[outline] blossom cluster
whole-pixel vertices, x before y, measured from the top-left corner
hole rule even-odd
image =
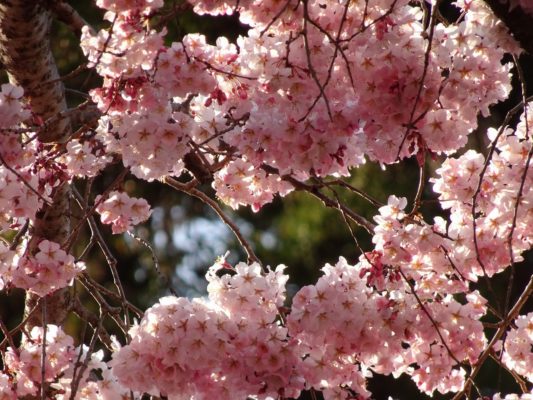
[[[138,3],[133,7],[121,9],[120,6],[134,5],[130,2],[100,2],[101,6],[110,10],[103,17],[117,27],[111,33],[107,30],[100,30],[95,36],[88,25],[82,29],[81,46],[91,65],[97,69],[98,73],[107,78],[118,77],[125,74],[127,78],[134,78],[140,76],[141,70],[151,70],[154,66],[153,62],[155,55],[162,43],[162,37],[153,30],[146,34],[142,26],[146,16],[144,1]],[[162,6],[162,2],[153,2],[154,9]],[[126,53],[128,57],[123,57]]]
[[[350,265],[342,257],[336,265],[327,265],[322,269],[324,274],[315,285],[303,287],[294,297],[292,306],[282,325],[278,317],[283,303],[286,278],[282,266],[263,275],[258,264],[239,264],[234,268],[223,259],[207,273],[209,300],[167,297],[148,310],[140,324],[131,329],[132,342],[115,353],[111,365],[119,383],[134,390],[155,395],[166,395],[170,399],[194,396],[204,397],[216,392],[224,398],[265,397],[276,393],[289,397],[296,396],[302,388],[321,390],[326,399],[370,398],[365,382],[373,373],[411,376],[420,389],[430,395],[436,390],[442,393],[460,391],[465,383],[465,371],[459,363],[475,364],[487,344],[480,318],[486,313],[485,299],[476,292],[468,293],[462,303],[450,296],[432,290],[432,295],[418,288],[415,296],[410,279],[397,278],[392,268],[403,275],[403,268],[383,265],[380,252],[362,255],[359,264]],[[517,318],[517,328],[509,333],[504,361],[518,373],[529,378],[531,351],[531,315]],[[401,201],[392,198],[391,205],[381,214],[400,216]],[[148,365],[149,372],[132,369],[131,365]],[[369,265],[373,266],[373,278],[381,271],[382,279],[370,279]]]
[[[133,225],[136,225],[148,219],[151,213],[150,207],[145,199],[130,197],[125,192],[111,191],[105,201],[100,195],[94,200],[97,205],[96,210],[100,215],[102,223],[111,225],[113,234],[123,233],[131,229]]]
[[[39,178],[34,172],[33,164],[35,160],[35,146],[32,142],[26,146],[22,145],[19,135],[16,131],[18,125],[30,116],[29,110],[24,107],[22,103],[23,92],[21,88],[8,84],[2,84],[0,95],[0,153],[1,157],[0,170],[0,228],[4,229],[27,218],[33,219],[36,212],[42,204],[41,196],[45,197],[46,193],[39,188]]]
[[[24,345],[17,349],[9,347],[4,358],[5,366],[2,372],[3,382],[2,392],[13,393],[12,399],[21,398],[27,395],[37,395],[42,382],[42,373],[46,382],[52,382],[67,369],[69,365],[76,355],[73,339],[56,326],[48,325],[45,333],[46,337],[45,342],[43,329],[39,327],[34,327],[25,341]],[[46,367],[43,373],[41,365],[41,360],[43,341],[46,346]]]
[[[131,342],[123,347],[117,345],[111,362],[103,362],[103,351],[89,353],[87,347],[74,348],[72,339],[56,326],[34,327],[20,349],[8,348],[4,358],[5,367],[0,373],[0,389],[4,400],[12,400],[28,395],[36,395],[42,380],[41,361],[43,338],[46,334],[44,378],[49,387],[48,398],[63,400],[70,398],[73,382],[77,382],[76,399],[103,400],[120,397],[133,391],[137,397],[142,393],[174,399],[219,396],[224,399],[242,399],[252,396],[263,399],[279,396],[295,399],[302,389],[322,389],[325,399],[370,398],[365,382],[373,373],[398,375],[410,374],[421,390],[429,394],[436,390],[444,393],[462,389],[466,372],[456,363],[463,361],[473,365],[487,344],[479,318],[485,313],[482,298],[473,292],[464,303],[460,303],[450,296],[418,301],[408,283],[394,290],[379,290],[368,283],[364,264],[349,265],[342,257],[336,265],[325,265],[322,276],[315,285],[303,287],[295,296],[290,314],[283,308],[287,278],[283,266],[264,272],[257,263],[232,266],[222,258],[207,273],[209,300],[165,297],[147,311],[140,323],[130,329]],[[508,333],[503,361],[511,368],[530,379],[532,314],[516,318],[516,328]],[[526,398],[507,395],[505,399]]]
[[[323,268],[324,275],[315,285],[302,288],[296,295],[284,326],[281,322],[280,312],[284,299],[287,276],[283,274],[283,266],[262,274],[260,265],[240,263],[234,268],[223,260],[211,268],[207,275],[209,300],[166,297],[147,311],[139,325],[130,330],[132,341],[113,355],[111,366],[120,383],[136,391],[167,396],[171,399],[192,396],[207,397],[215,392],[224,398],[265,397],[279,395],[295,398],[304,387],[323,391],[326,399],[350,397],[353,392],[366,399],[371,395],[366,389],[366,379],[374,372],[382,374],[410,374],[421,390],[431,394],[435,389],[443,393],[459,390],[463,385],[465,371],[456,364],[463,360],[474,363],[486,344],[480,317],[484,314],[483,300],[476,292],[467,296],[467,301],[463,304],[448,296],[424,300],[420,304],[405,282],[396,289],[383,292],[368,284],[364,276],[364,264],[350,265],[343,258],[335,266],[327,265]],[[438,332],[432,321],[439,321]],[[131,367],[138,364],[143,370]]]
[[[29,246],[20,246],[17,252],[9,249],[5,244],[0,243],[0,257],[1,261],[0,268],[0,287],[12,286],[24,289],[41,296],[45,296],[63,287],[68,286],[71,282],[79,273],[85,269],[84,263],[80,262],[75,262],[74,257],[61,249],[59,244],[46,240],[41,240],[37,246],[35,254],[31,253]]]
[[[475,295],[463,305],[450,296],[437,297],[428,301],[415,298],[406,281],[397,282],[385,291],[379,291],[362,277],[365,273],[365,263],[361,262],[352,267],[342,257],[335,266],[327,265],[323,268],[323,275],[315,285],[304,287],[296,294],[288,321],[289,333],[299,341],[305,366],[305,376],[310,385],[327,393],[338,391],[339,387],[349,388],[365,398],[369,395],[364,386],[364,378],[373,372],[398,376],[403,373],[410,375],[421,390],[429,394],[436,390],[442,393],[459,390],[463,385],[465,371],[457,365],[457,361],[466,360],[470,363],[474,362],[486,343],[480,318],[485,312],[473,304]],[[439,326],[437,330],[431,320],[438,321]]]
[[[207,273],[209,300],[166,297],[147,310],[140,324],[130,330],[131,342],[114,354],[111,362],[112,370],[121,384],[134,390],[158,396],[163,395],[170,399],[218,397],[224,399],[236,399],[254,395],[261,399],[272,397],[297,397],[303,386],[303,381],[296,371],[300,361],[294,351],[295,343],[288,337],[287,329],[280,324],[279,311],[285,296],[285,284],[288,278],[283,272],[284,266],[279,266],[263,275],[258,264],[247,265],[243,263],[225,271],[229,264],[219,261]]]
[[[45,330],[41,327],[34,327],[19,348],[8,347],[4,357],[4,368],[0,372],[0,400],[14,400],[30,396],[39,395],[43,377],[46,385],[46,398],[57,400],[65,400],[73,398],[77,400],[106,400],[123,398],[129,391],[119,385],[103,359],[103,351],[94,352],[88,357],[86,345],[76,349],[72,337],[64,333],[62,329],[55,325],[47,325]],[[72,384],[74,379],[78,382],[76,395],[71,398]],[[43,347],[44,342],[45,361],[42,363]],[[101,378],[95,380],[96,370]]]
[[[232,206],[251,205],[255,210],[271,200],[275,194],[285,195],[289,190],[276,175],[290,174],[303,180],[312,176],[347,175],[349,169],[365,162],[365,157],[384,163],[391,163],[420,152],[451,153],[465,145],[468,133],[476,127],[478,110],[486,114],[490,105],[506,98],[510,90],[509,65],[498,63],[506,51],[520,51],[501,23],[479,1],[457,2],[464,11],[461,21],[446,26],[437,22],[428,47],[422,12],[405,1],[384,0],[346,5],[341,2],[286,3],[247,1],[193,1],[196,12],[216,15],[237,12],[242,22],[251,26],[247,36],[238,38],[236,44],[220,37],[213,46],[200,34],[188,34],[181,42],[165,46],[160,32],[148,28],[148,19],[162,3],[141,1],[120,3],[100,2],[112,24],[111,29],[94,33],[85,28],[82,39],[82,49],[104,79],[104,85],[91,93],[103,114],[98,132],[108,152],[118,154],[137,177],[153,181],[167,175],[178,176],[188,169],[180,161],[190,150],[199,153],[214,174],[214,186],[219,197]],[[244,173],[226,180],[233,165],[245,164],[244,171],[260,171],[268,165],[270,173],[258,173],[257,182],[250,182],[250,174]]]
[[[529,400],[533,399],[533,395],[532,393],[514,394],[509,394],[502,396],[499,392],[492,397],[492,400]]]
[[[67,172],[70,177],[95,177],[111,161],[111,157],[104,152],[103,145],[99,140],[85,140],[71,139],[66,145],[66,153],[61,156],[61,161],[66,167]]]
[[[516,328],[510,330],[507,334],[504,344],[504,348],[502,360],[509,368],[525,378],[533,384],[533,312],[526,315],[520,315],[515,321]]]
[[[434,180],[434,191],[438,193],[441,206],[451,211],[449,226],[442,228],[441,233],[447,235],[450,239],[447,246],[449,258],[465,276],[472,280],[476,280],[476,276],[491,276],[501,271],[513,262],[522,260],[520,254],[531,247],[533,238],[530,227],[533,222],[529,205],[533,198],[533,191],[531,187],[533,180],[533,171],[527,157],[532,145],[530,129],[533,122],[529,112],[527,123],[523,115],[515,130],[503,126],[499,131],[491,128],[488,133],[495,147],[488,161],[482,155],[471,150],[458,158],[448,158],[436,172],[441,176]]]
[[[0,96],[0,229],[18,228],[24,219],[29,223],[62,181],[96,176],[115,157],[137,177],[149,181],[185,174],[196,175],[186,156],[195,155],[203,163],[218,197],[234,208],[248,204],[255,210],[294,189],[289,180],[345,175],[368,159],[385,164],[425,153],[451,155],[466,144],[468,134],[477,126],[478,112],[486,116],[489,106],[506,98],[510,90],[510,65],[500,62],[506,52],[520,52],[505,28],[479,0],[457,0],[462,15],[456,23],[447,25],[436,20],[428,28],[422,10],[407,0],[337,1],[189,0],[196,12],[214,15],[238,13],[241,22],[250,26],[249,34],[233,43],[223,37],[210,45],[202,34],[187,34],[179,43],[165,44],[165,32],[154,29],[151,18],[163,5],[163,0],[97,0],[111,28],[95,32],[85,26],[80,43],[90,65],[103,79],[103,85],[89,93],[103,115],[91,136],[70,138],[62,146],[47,146],[25,131],[21,137],[16,127],[31,116],[22,103],[22,89],[3,84]],[[355,266],[342,258],[334,265],[326,265],[317,283],[303,288],[294,296],[291,310],[284,308],[287,278],[283,266],[263,269],[258,263],[231,265],[222,259],[208,271],[208,299],[163,297],[129,330],[130,342],[115,351],[108,365],[101,353],[78,347],[57,327],[33,328],[20,348],[6,350],[0,375],[0,399],[34,396],[45,382],[51,399],[68,400],[75,382],[79,389],[74,398],[98,400],[123,397],[131,391],[174,399],[220,397],[224,399],[297,397],[303,389],[321,389],[326,399],[370,398],[365,380],[373,374],[407,374],[426,394],[456,392],[465,386],[466,373],[462,364],[474,365],[488,344],[480,320],[486,314],[486,300],[469,286],[483,276],[491,277],[518,260],[531,245],[533,178],[530,166],[532,120],[523,116],[516,129],[489,130],[494,146],[489,158],[471,150],[456,158],[448,158],[438,170],[433,187],[451,220],[436,218],[432,224],[405,210],[407,200],[391,196],[375,218],[374,249],[361,255]],[[85,268],[55,242],[34,239],[15,249],[0,241],[0,287],[19,287],[43,297],[67,285]],[[116,234],[124,232],[151,216],[149,203],[117,190],[95,199],[95,209]],[[532,314],[518,317],[499,350],[508,368],[532,380]],[[525,7],[524,0],[510,4]],[[82,370],[76,360],[86,363]]]
[[[270,174],[262,170],[258,170],[250,163],[242,159],[238,159],[231,162],[220,170],[216,175],[213,186],[217,192],[217,196],[225,203],[235,209],[242,205],[251,205],[254,211],[258,211],[263,205],[272,201],[274,195],[279,194],[283,195],[293,190],[293,186],[284,181],[276,174]]]
[[[378,224],[375,229],[373,240],[375,247],[373,258],[367,256],[362,258],[362,262],[365,266],[365,275],[378,289],[382,290],[401,285],[393,271],[402,272],[406,278],[413,279],[414,286],[418,294],[424,298],[432,298],[435,293],[459,293],[468,290],[468,284],[464,277],[465,273],[463,264],[456,265],[450,260],[447,248],[448,241],[442,234],[445,229],[445,221],[437,217],[433,226],[418,220],[406,220],[404,209],[407,203],[406,199],[390,196],[387,205],[380,208],[379,215],[373,217]]]
[[[130,328],[131,343],[115,349],[112,361],[104,363],[102,351],[88,355],[87,348],[74,349],[72,340],[54,326],[47,326],[47,358],[45,375],[56,400],[68,400],[74,378],[79,382],[76,399],[102,400],[123,395],[131,390],[172,399],[217,396],[229,399],[248,398],[297,397],[302,389],[314,388],[323,392],[326,399],[370,398],[365,381],[373,374],[409,374],[422,391],[431,395],[435,389],[443,393],[460,390],[464,384],[465,372],[458,363],[464,361],[473,365],[487,344],[479,318],[485,314],[485,300],[476,292],[466,295],[466,302],[459,302],[450,295],[415,296],[408,281],[394,278],[391,271],[386,272],[377,253],[362,255],[359,263],[350,266],[342,257],[336,265],[325,265],[322,276],[315,285],[304,287],[295,295],[290,313],[284,308],[286,276],[282,265],[262,272],[261,265],[240,263],[234,267],[221,258],[207,273],[209,299],[205,300],[165,297],[147,311],[139,324]],[[40,385],[43,330],[36,326],[22,349],[8,349],[5,358],[6,366],[0,375],[0,387],[5,398],[11,400],[27,394],[35,394]],[[518,373],[529,377],[531,354],[531,314],[517,318],[515,329],[508,334],[503,360]],[[374,276],[381,271],[386,275],[382,280],[369,279],[369,262],[376,266],[372,272]],[[83,360],[87,366],[83,371],[76,366],[75,359]],[[92,377],[91,371],[98,371],[99,380]],[[393,200],[392,215],[396,212]]]
[[[475,282],[482,276],[490,277],[502,271],[511,264],[522,260],[521,253],[531,248],[533,238],[529,227],[533,223],[529,205],[533,194],[531,188],[533,173],[528,162],[528,155],[531,150],[531,139],[528,131],[533,121],[530,116],[527,124],[523,116],[515,130],[503,126],[499,131],[491,128],[489,134],[495,148],[488,159],[471,149],[458,158],[447,158],[437,171],[438,177],[433,179],[433,189],[438,194],[441,207],[450,211],[449,222],[437,216],[433,224],[429,224],[417,217],[408,215],[404,211],[406,200],[391,196],[387,205],[381,208],[375,219],[378,224],[373,239],[376,251],[380,253],[380,262],[386,265],[395,265],[401,267],[406,276],[413,279],[417,290],[429,294],[446,289],[447,294],[467,291],[469,282]]]

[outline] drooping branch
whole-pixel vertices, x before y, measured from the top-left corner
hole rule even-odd
[[[368,233],[373,234],[375,226],[374,224],[363,217],[359,215],[349,208],[338,204],[338,203],[325,195],[320,191],[318,186],[307,184],[298,180],[290,175],[280,175],[280,178],[288,182],[298,191],[305,191],[317,198],[327,207],[335,209],[345,213],[352,221],[361,227],[363,227]],[[262,169],[269,173],[273,173],[279,176],[279,171],[275,168],[267,165],[263,165]]]
[[[247,254],[249,262],[256,262],[262,264],[258,257],[254,253],[253,249],[246,239],[244,238],[236,224],[227,217],[218,204],[218,203],[192,185],[183,184],[171,177],[163,177],[162,182],[177,190],[181,191],[199,199],[210,207],[232,231]]]

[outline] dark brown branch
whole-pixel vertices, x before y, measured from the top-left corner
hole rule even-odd
[[[242,234],[237,226],[222,210],[216,201],[207,196],[206,194],[188,184],[183,184],[171,177],[163,177],[162,182],[177,190],[184,192],[199,199],[213,209],[213,210],[230,229],[234,234],[239,242],[246,252],[249,262],[256,262],[261,265],[263,264],[255,254],[251,246]]]
[[[464,394],[467,393],[475,378],[481,369],[484,363],[490,355],[492,353],[494,345],[500,340],[519,313],[522,308],[531,296],[533,292],[533,275],[528,284],[513,307],[501,323],[499,328],[490,341],[485,350],[480,356],[478,360],[470,374],[467,378],[464,388],[453,397],[453,400],[460,400]]]
[[[422,75],[420,79],[416,96],[413,106],[410,113],[409,121],[406,125],[406,131],[398,148],[397,157],[399,160],[401,153],[401,151],[410,133],[413,129],[415,124],[415,114],[421,98],[429,65],[431,52],[432,50],[434,33],[437,22],[437,16],[438,8],[442,0],[437,0],[432,10],[428,30],[429,28],[429,33],[427,36],[428,43],[425,51]]]
[[[124,289],[117,270],[117,261],[104,239],[92,214],[87,211],[88,205],[83,203],[83,198],[75,188],[73,188],[73,192],[80,208],[84,211],[87,216],[87,221],[91,231],[91,237],[95,240],[102,252],[110,269],[114,284],[120,296],[122,309],[124,313],[124,323],[128,328],[130,325],[130,319],[126,303],[127,303]],[[105,199],[106,196],[102,196],[102,200]]]
[[[497,356],[492,352],[491,351],[490,356],[497,364],[508,372],[519,386],[522,392],[522,393],[526,393],[530,392],[528,390],[526,381],[519,375],[514,371],[506,366],[505,363],[502,362],[498,356]]]
[[[269,173],[279,175],[281,179],[285,180],[287,182],[291,183],[295,190],[308,192],[318,199],[321,200],[324,205],[330,208],[336,209],[346,213],[349,219],[365,229],[371,234],[373,234],[375,225],[352,210],[341,204],[339,210],[339,204],[327,196],[320,192],[319,187],[315,185],[307,184],[296,179],[292,176],[288,175],[280,175],[278,170],[276,168],[263,164],[262,169]]]
[[[515,202],[511,227],[508,236],[507,241],[510,263],[510,273],[504,305],[504,313],[506,313],[509,308],[514,282],[515,270],[515,262],[513,248],[513,237],[516,227],[519,207],[521,202],[525,183],[528,173],[531,159],[533,155],[533,148],[529,149],[524,169],[522,174],[519,188]],[[520,64],[517,57],[513,57],[518,76],[521,86],[522,101],[524,105],[524,109],[523,114],[526,132],[526,139],[529,140],[528,104],[526,98],[527,92],[527,88],[524,75]]]
[[[19,352],[15,344],[11,333],[7,328],[7,327],[2,319],[0,319],[0,329],[2,332],[4,336],[4,340],[7,341],[17,356],[19,355]]]
[[[72,31],[78,36],[80,36],[82,31],[83,26],[89,26],[89,27],[93,33],[94,30],[81,16],[71,5],[65,2],[56,0],[48,0],[48,6],[53,13],[55,14],[59,21],[63,22]]]
[[[98,328],[107,312],[106,309],[102,310],[101,316],[96,315],[90,311],[82,304],[78,298],[76,298],[73,303],[73,312],[83,321],[88,322],[95,331],[98,330],[98,336],[100,340],[108,349],[112,350],[112,341],[107,331],[102,327]]]
[[[400,274],[408,286],[411,292],[415,298],[422,311],[424,312],[430,321],[438,335],[442,344],[445,348],[450,356],[457,364],[461,364],[448,345],[445,340],[440,330],[439,326],[425,306],[416,292],[414,285],[409,280],[402,270],[401,268],[397,268]]]

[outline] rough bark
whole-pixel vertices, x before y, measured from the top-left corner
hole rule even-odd
[[[533,16],[523,11],[523,9],[519,6],[514,7],[511,11],[510,7],[509,0],[484,0],[494,13],[508,28],[514,37],[525,51],[531,55],[533,55]]]
[[[66,104],[63,84],[58,80],[59,76],[50,46],[50,28],[52,20],[51,14],[45,7],[44,2],[31,0],[1,0],[0,5],[0,59],[7,72],[11,83],[23,87],[26,101],[30,104],[33,113],[46,120],[66,109]],[[69,213],[69,188],[66,183],[54,190],[52,207],[45,207],[39,211],[31,229],[34,244],[41,239],[46,239],[60,243],[65,241],[70,232]],[[68,314],[69,290],[60,290],[46,297],[46,322],[61,325]],[[39,138],[42,142],[59,143],[65,140],[71,130],[68,118],[63,118],[39,132]],[[37,296],[28,294],[26,299],[25,316],[36,307],[29,321],[29,327],[42,325],[42,308]]]

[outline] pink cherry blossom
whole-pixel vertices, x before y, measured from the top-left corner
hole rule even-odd
[[[148,219],[151,213],[150,207],[145,199],[134,198],[130,197],[124,192],[112,191],[105,200],[99,196],[94,200],[98,204],[96,210],[101,216],[102,223],[112,225],[112,230],[114,234],[122,233],[129,230],[134,226]]]
[[[525,377],[528,381],[533,382],[533,353],[532,349],[533,343],[533,312],[526,315],[520,315],[515,321],[516,329],[511,329],[507,336],[504,344],[504,348],[502,360],[508,367],[517,373]]]
[[[29,249],[22,247],[17,251],[20,253],[13,257],[12,264],[7,266],[6,277],[11,285],[28,290],[42,297],[71,284],[72,280],[82,271],[86,268],[84,262],[75,262],[74,257],[61,249],[59,244],[46,240],[42,240],[38,245],[38,251],[32,256]]]

